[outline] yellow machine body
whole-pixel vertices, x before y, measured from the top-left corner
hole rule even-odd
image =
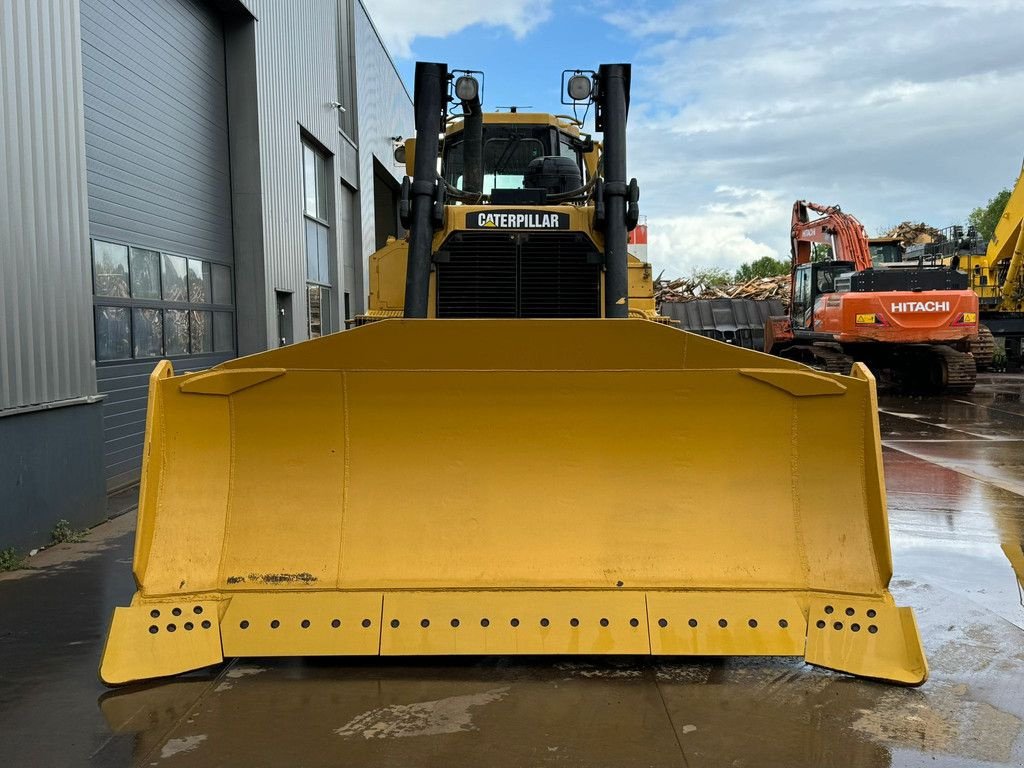
[[[843,377],[699,337],[649,320],[412,320],[392,319],[225,363],[205,372],[178,375],[163,361],[152,374],[134,567],[138,591],[130,607],[116,609],[99,674],[110,685],[183,672],[233,657],[293,655],[545,654],[790,655],[824,667],[911,685],[923,682],[928,671],[912,613],[895,605],[887,589],[891,565],[874,382],[864,366]]]
[[[441,187],[433,163],[420,158],[421,183],[411,182],[410,238],[393,240],[370,258],[370,309],[349,330],[177,376],[165,361],[151,375],[134,569],[138,589],[130,607],[116,609],[99,674],[110,685],[179,673],[233,657],[317,655],[571,654],[792,655],[835,670],[912,685],[925,681],[927,668],[912,612],[896,606],[887,590],[891,568],[874,380],[860,364],[847,376],[819,373],[797,363],[709,340],[671,327],[655,310],[650,266],[626,253],[627,196],[637,196],[623,177],[628,66],[599,68],[604,143],[583,140],[572,119],[519,113],[482,116],[482,131],[534,126],[542,137],[525,146],[570,147],[586,186],[526,206],[516,189],[486,189],[466,194],[445,164],[463,124],[452,120],[441,131],[437,84],[447,82],[444,65],[418,63],[416,83],[419,143],[426,148],[443,132]],[[505,312],[510,319],[454,319],[440,310],[453,284],[471,311]],[[490,154],[494,180],[516,145]],[[511,303],[486,305],[496,292],[518,290]],[[412,140],[404,144],[410,174],[417,166]],[[443,282],[459,258],[461,282]]]
[[[970,287],[977,293],[983,309],[998,313],[1024,313],[1024,167],[1017,180],[985,251],[983,255],[967,254],[960,256],[960,265],[967,273],[970,279]]]

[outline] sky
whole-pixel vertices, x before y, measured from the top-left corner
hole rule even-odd
[[[668,276],[689,275],[693,270],[717,266],[729,270],[764,255],[788,259],[791,209],[797,198],[837,205],[862,220],[870,236],[906,219],[941,227],[963,222],[970,210],[1014,183],[1024,156],[1024,61],[1020,54],[1021,0],[715,0],[595,0],[585,3],[574,0],[432,0],[409,5],[408,0],[363,0],[410,89],[415,60],[447,62],[450,67],[485,71],[484,109],[514,105],[559,113],[562,69],[596,69],[600,63],[631,62],[633,69],[629,132],[629,173],[641,183],[641,212],[649,218],[649,260]]]

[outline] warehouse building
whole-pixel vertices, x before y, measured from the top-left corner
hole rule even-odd
[[[82,527],[104,518],[106,495],[139,482],[148,377],[158,359],[169,358],[178,372],[212,365],[236,356],[337,331],[365,305],[367,258],[398,230],[397,197],[402,169],[393,162],[395,140],[413,130],[411,99],[360,0],[1,0],[0,5],[0,134],[0,324],[0,549],[43,543],[56,519]]]

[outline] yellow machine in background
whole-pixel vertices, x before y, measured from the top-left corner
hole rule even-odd
[[[972,228],[965,232],[961,226],[947,227],[938,242],[907,248],[905,259],[941,260],[948,265],[955,259],[959,267],[968,273],[971,287],[979,296],[981,343],[974,352],[980,369],[986,369],[991,362],[994,344],[993,336],[1003,339],[1008,363],[1019,365],[1024,363],[1024,169],[1023,167],[990,241],[985,243]]]
[[[816,372],[800,364],[713,341],[638,316],[654,317],[649,268],[627,257],[627,229],[637,221],[637,187],[624,173],[629,65],[567,73],[570,99],[594,104],[604,145],[596,145],[571,122],[548,116],[481,116],[476,79],[466,72],[453,85],[466,117],[440,138],[451,79],[444,64],[417,64],[414,178],[403,186],[409,240],[392,242],[372,259],[372,308],[351,330],[220,364],[207,372],[176,375],[165,361],[152,374],[134,565],[138,590],[130,607],[116,609],[99,674],[109,685],[174,674],[236,657],[303,655],[569,654],[792,655],[835,670],[907,684],[923,683],[927,668],[912,612],[896,606],[888,590],[891,568],[874,380],[860,364],[847,377]]]

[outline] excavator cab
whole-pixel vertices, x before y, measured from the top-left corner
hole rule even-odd
[[[834,293],[842,289],[843,283],[841,278],[854,270],[854,263],[846,261],[807,262],[797,266],[794,272],[793,311],[794,324],[799,327],[813,330],[813,311],[816,304],[824,295]]]

